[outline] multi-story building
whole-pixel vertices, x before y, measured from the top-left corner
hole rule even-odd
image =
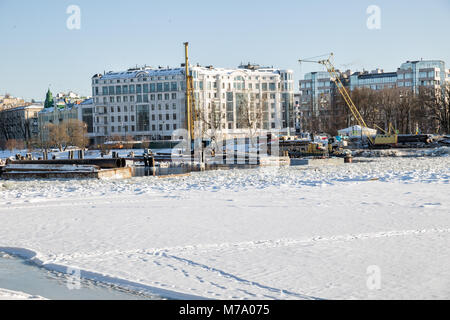
[[[448,75],[449,71],[446,67],[444,61],[434,60],[425,61],[421,60],[422,61],[408,61],[402,64],[400,68],[397,71],[397,87],[410,88],[414,93],[418,93],[420,87],[432,87],[437,88],[445,84],[448,80]]]
[[[322,131],[334,117],[338,115],[339,111],[336,107],[335,101],[337,96],[336,93],[337,88],[330,75],[328,72],[312,72],[305,75],[304,80],[299,81],[300,93],[296,97],[296,106],[297,132],[302,131]],[[350,69],[345,72],[341,73],[340,81],[346,86],[349,84]]]
[[[92,92],[94,99],[94,130],[97,142],[101,142],[114,135],[125,136],[129,135],[138,140],[168,140],[177,129],[186,128],[186,105],[185,96],[186,84],[184,67],[178,68],[153,68],[145,67],[95,75],[92,79]],[[294,120],[292,116],[293,102],[293,72],[289,70],[270,69],[248,64],[235,69],[227,69],[196,66],[190,67],[194,83],[195,108],[200,112],[199,118],[202,126],[211,126],[210,119],[215,119],[217,129],[226,137],[246,135],[245,118],[247,113],[242,111],[242,107],[248,107],[255,115],[254,119],[258,120],[256,125],[259,129],[267,131],[289,131],[288,128],[294,126]]]
[[[377,69],[370,72],[366,71],[362,72],[356,72],[351,75],[349,84],[350,90],[354,90],[356,88],[368,88],[374,90],[380,90],[388,88],[392,88],[396,87],[397,83],[397,72],[383,72],[385,70]]]
[[[35,104],[17,107],[13,107],[0,111],[0,139],[6,141],[12,139],[26,141],[37,137],[39,132],[38,123],[38,113],[43,109],[43,105]]]
[[[47,133],[46,128],[48,124],[52,124],[57,125],[68,121],[72,119],[83,121],[86,124],[88,136],[92,144],[94,141],[94,129],[93,125],[94,115],[93,117],[94,110],[93,99],[91,98],[83,101],[79,103],[70,103],[63,105],[59,103],[54,107],[41,109],[43,110],[38,113],[38,121],[39,129],[42,134],[44,138]]]

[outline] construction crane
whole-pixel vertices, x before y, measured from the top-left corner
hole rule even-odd
[[[330,53],[327,59],[319,60],[299,60],[300,63],[304,62],[313,63],[317,63],[323,65],[327,70],[331,77],[331,79],[335,84],[339,92],[345,101],[351,112],[354,118],[360,126],[362,130],[368,127],[364,119],[357,108],[350,96],[347,90],[340,79],[339,72],[335,68],[331,60],[334,56],[333,53]],[[368,136],[369,144],[370,147],[396,144],[398,140],[398,136],[395,134],[386,133],[381,135],[376,134],[375,140],[370,136]]]
[[[188,53],[189,43],[185,41],[184,45],[185,49],[185,64],[186,86],[186,128],[189,134],[189,137],[192,142],[195,138],[194,126],[195,118],[195,98],[194,93],[193,78],[191,74],[190,75]]]

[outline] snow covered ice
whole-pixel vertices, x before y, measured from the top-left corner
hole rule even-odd
[[[170,298],[259,299],[448,299],[450,295],[450,187],[450,156],[417,158],[362,158],[360,162],[349,165],[314,168],[289,167],[199,172],[187,177],[163,179],[144,177],[118,181],[81,180],[77,181],[0,181],[0,251],[21,254],[51,269],[79,268],[95,279],[158,293]],[[380,285],[375,289],[368,285],[372,265],[379,269]]]

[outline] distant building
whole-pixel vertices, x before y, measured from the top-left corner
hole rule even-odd
[[[354,90],[356,88],[368,88],[374,90],[380,90],[388,88],[393,88],[397,86],[397,72],[390,72],[386,73],[382,70],[378,69],[371,72],[357,72],[353,73],[350,77],[350,90]]]
[[[15,108],[15,107],[27,105],[23,99],[10,96],[11,95],[6,95],[4,96],[0,95],[0,111],[5,110],[3,109]]]
[[[333,119],[343,111],[336,107],[336,99],[338,94],[336,86],[328,72],[312,72],[305,75],[304,79],[299,82],[300,93],[296,95],[296,116],[297,121],[296,132],[312,131],[319,132],[324,130]],[[349,83],[350,69],[341,74],[340,81],[347,87]]]
[[[26,141],[37,137],[39,133],[38,120],[38,113],[43,109],[43,105],[37,104],[33,104],[25,106],[17,107],[12,107],[0,111],[0,140],[4,140],[4,141],[12,139]]]
[[[57,102],[56,106],[49,108],[45,108],[40,111],[38,115],[38,123],[39,129],[44,136],[47,134],[46,130],[47,124],[52,124],[57,125],[68,121],[72,119],[83,121],[86,125],[89,139],[93,143],[93,99],[91,98],[78,103],[61,104],[61,102]]]
[[[94,130],[97,142],[102,142],[115,135],[124,136],[131,136],[138,140],[157,140],[170,139],[175,130],[186,127],[185,76],[185,68],[150,68],[146,67],[95,75],[92,79],[92,94],[94,98]],[[287,127],[294,127],[294,120],[291,115],[293,106],[293,71],[261,67],[249,64],[235,69],[227,69],[195,66],[190,68],[194,81],[194,93],[196,105],[206,119],[211,118],[212,110],[220,115],[220,131],[227,137],[241,136],[246,134],[246,129],[242,125],[242,115],[239,111],[239,107],[245,100],[261,114],[260,129],[265,131],[278,130],[288,131]]]

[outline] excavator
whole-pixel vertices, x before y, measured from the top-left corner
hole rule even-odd
[[[350,96],[347,90],[340,79],[339,71],[336,70],[331,60],[334,56],[332,52],[327,59],[319,60],[311,60],[307,59],[298,61],[301,63],[305,62],[310,63],[317,63],[323,65],[327,70],[330,75],[331,79],[335,84],[339,92],[343,98],[346,104],[349,108],[354,118],[359,125],[364,128],[367,127],[366,123]],[[374,149],[383,149],[390,148],[398,143],[398,136],[395,132],[382,130],[384,132],[381,134],[377,134],[374,138],[368,135],[369,148]]]

